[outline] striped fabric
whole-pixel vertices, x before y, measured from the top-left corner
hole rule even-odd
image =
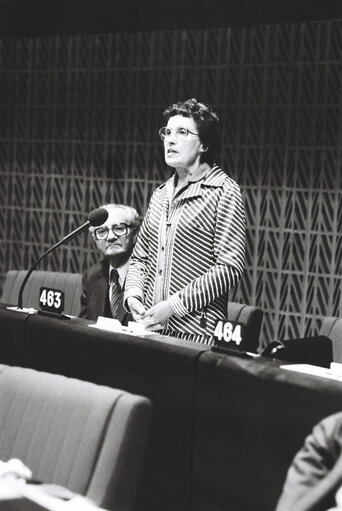
[[[168,300],[174,314],[164,326],[166,331],[208,336],[213,334],[217,320],[226,318],[228,290],[238,282],[244,270],[245,248],[245,214],[240,190],[237,184],[216,166],[201,174],[197,180],[193,180],[171,200],[174,190],[174,177],[159,187],[152,196],[133,254],[126,281],[125,301],[129,296],[139,296],[147,308],[163,300]]]

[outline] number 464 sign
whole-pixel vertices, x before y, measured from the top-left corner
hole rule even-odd
[[[243,324],[239,323],[227,321],[218,321],[214,333],[214,338],[221,343],[229,343],[233,344],[234,343],[239,347],[243,339]]]

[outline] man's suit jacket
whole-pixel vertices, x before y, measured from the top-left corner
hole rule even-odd
[[[103,259],[86,270],[82,276],[82,284],[81,307],[80,317],[86,318],[92,320],[97,320],[98,316],[112,317],[109,301],[109,264],[107,260]],[[118,307],[116,318],[124,325],[127,325],[128,321],[132,320],[131,315],[123,308],[123,290],[122,293],[122,297]]]
[[[305,444],[295,457],[288,472],[283,491],[275,511],[326,511],[335,506],[335,494],[342,484],[342,413],[340,412],[326,418],[314,427],[313,431],[306,439]]]

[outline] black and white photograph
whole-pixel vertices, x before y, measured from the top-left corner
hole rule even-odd
[[[342,511],[342,0],[63,0],[0,0],[0,208],[0,450],[0,511]]]

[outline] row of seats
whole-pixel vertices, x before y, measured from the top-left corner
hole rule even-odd
[[[132,511],[134,507],[140,474],[151,421],[151,403],[149,399],[123,391],[78,380],[25,368],[0,365],[0,459],[4,461],[13,458],[19,458],[32,472],[34,479],[47,484],[56,484],[88,498],[98,506],[109,510]]]
[[[40,287],[47,287],[64,291],[65,296],[64,313],[74,316],[78,316],[80,309],[80,300],[82,288],[82,275],[78,273],[57,272],[47,271],[33,271],[28,280],[24,289],[23,296],[23,307],[32,307],[39,310],[39,305]],[[1,302],[14,305],[17,305],[19,292],[22,283],[27,273],[27,270],[11,270],[6,273],[2,293]]]

